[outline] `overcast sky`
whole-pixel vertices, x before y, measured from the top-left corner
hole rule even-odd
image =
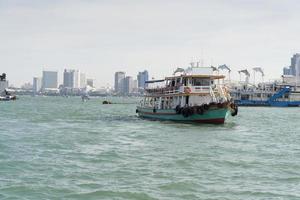
[[[41,76],[43,69],[59,71],[61,80],[63,68],[78,69],[86,73],[88,77],[95,78],[98,86],[113,85],[114,71],[126,71],[128,75],[136,76],[137,72],[147,69],[151,77],[160,78],[170,74],[176,67],[185,67],[192,61],[203,59],[205,65],[217,65],[227,63],[233,70],[232,76],[238,79],[238,70],[246,68],[250,69],[255,66],[263,67],[266,75],[266,79],[279,78],[282,72],[282,67],[289,65],[292,54],[300,51],[300,5],[298,0],[203,0],[150,0],[146,1],[140,0],[81,0],[0,0],[0,72],[6,72],[11,84],[19,86],[25,82],[32,82],[32,76]]]

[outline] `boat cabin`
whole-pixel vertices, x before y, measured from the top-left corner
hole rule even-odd
[[[200,68],[193,69],[193,68],[178,75],[174,74],[174,76],[164,78],[164,80],[150,81],[147,82],[148,88],[145,89],[146,94],[142,104],[147,107],[152,107],[158,109],[172,109],[178,106],[182,107],[187,106],[196,106],[213,102],[219,102],[223,100],[227,100],[226,92],[220,86],[220,80],[226,77],[222,75],[214,74],[211,68],[205,68],[204,72],[199,71]]]

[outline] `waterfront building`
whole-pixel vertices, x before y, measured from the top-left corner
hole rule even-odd
[[[300,76],[300,54],[298,53],[294,54],[291,58],[291,65],[288,67],[284,67],[283,70],[283,75],[291,75],[296,76],[296,72],[298,72],[298,76]]]
[[[86,75],[85,73],[80,73],[80,85],[79,83],[80,87],[81,88],[85,88],[87,86],[87,82]]]
[[[137,76],[138,84],[138,88],[144,88],[145,86],[145,82],[149,80],[149,75],[147,70],[146,70],[142,72],[139,72]]]
[[[28,82],[29,83],[24,83],[21,87],[22,90],[27,90],[27,91],[31,90],[32,92],[33,86],[32,84]]]
[[[134,82],[132,77],[130,76],[126,76],[124,80],[124,91],[121,92],[125,94],[129,94],[133,93],[134,86]]]
[[[77,70],[71,70],[65,69],[64,72],[63,79],[64,77],[63,81],[63,85],[65,88],[69,88],[73,89],[76,88],[80,88],[80,72]]]
[[[284,67],[283,70],[283,75],[291,75],[291,71],[289,67]]]
[[[91,87],[94,87],[94,80],[92,79],[87,79],[86,84]]]
[[[38,77],[34,77],[33,80],[33,93],[36,94],[40,92],[42,88],[42,78]]]
[[[43,88],[43,90],[50,89],[57,89],[58,87],[58,72],[56,71],[43,71],[42,90]]]
[[[116,72],[115,75],[115,92],[119,93],[123,93],[124,91],[124,86],[125,72]]]

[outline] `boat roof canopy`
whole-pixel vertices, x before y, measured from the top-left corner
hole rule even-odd
[[[158,80],[149,80],[144,82],[146,83],[150,84],[148,83],[153,83],[164,82],[165,80],[166,79],[162,79]]]
[[[171,80],[179,78],[200,78],[215,79],[223,79],[226,77],[223,75],[182,75],[178,76],[166,77],[165,80]]]

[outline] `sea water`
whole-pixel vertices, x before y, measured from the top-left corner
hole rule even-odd
[[[65,98],[61,97],[32,97],[20,96],[19,100],[10,102],[0,102],[0,199],[138,199],[168,199],[172,200],[183,199],[300,199],[300,108],[240,107],[238,116],[228,118],[224,125],[189,124],[143,120],[136,116],[135,111],[139,98],[93,98],[86,102],[82,102],[80,97]],[[117,104],[103,105],[102,100],[109,100]]]

